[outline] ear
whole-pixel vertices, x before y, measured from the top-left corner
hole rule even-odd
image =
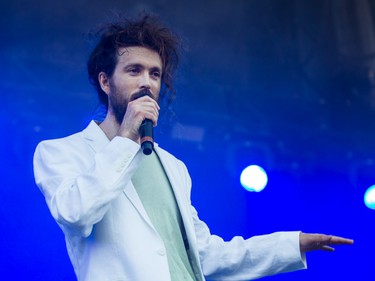
[[[104,72],[100,72],[98,76],[98,80],[100,84],[102,90],[108,95],[110,92],[110,84],[109,79],[106,73]]]

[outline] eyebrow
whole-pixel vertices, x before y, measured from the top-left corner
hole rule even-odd
[[[126,65],[125,64],[124,68],[134,67],[137,68],[141,68],[141,69],[145,68],[145,66],[141,64],[137,63],[131,63]],[[162,73],[162,69],[160,67],[156,66],[152,67],[149,69],[152,71],[160,71],[158,72]]]

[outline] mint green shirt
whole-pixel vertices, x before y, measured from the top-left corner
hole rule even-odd
[[[134,175],[132,181],[147,213],[156,230],[163,240],[165,244],[170,272],[172,281],[194,281],[196,280],[191,266],[183,238],[184,228],[182,220],[171,185],[156,153],[154,152],[149,155],[144,157],[138,169]]]

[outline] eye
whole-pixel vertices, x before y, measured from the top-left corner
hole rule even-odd
[[[127,69],[127,72],[132,75],[135,75],[140,73],[140,69],[137,67],[131,67]]]
[[[152,77],[156,78],[160,78],[161,76],[161,75],[160,71],[153,71],[151,74]]]

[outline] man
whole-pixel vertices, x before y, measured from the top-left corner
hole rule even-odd
[[[146,156],[141,152],[139,128],[145,119],[150,119],[155,127],[158,121],[160,92],[163,87],[173,96],[172,76],[178,61],[178,39],[171,31],[160,24],[157,19],[146,15],[137,20],[127,20],[119,24],[112,24],[102,30],[101,39],[91,54],[88,63],[89,78],[98,91],[99,99],[108,110],[103,122],[93,121],[82,132],[60,139],[44,141],[38,145],[34,158],[35,180],[45,197],[52,215],[65,234],[67,250],[78,280],[83,281],[129,280],[133,281],[202,280],[206,278],[213,280],[244,280],[255,279],[263,276],[305,268],[305,252],[312,250],[334,250],[328,244],[352,244],[352,240],[339,237],[316,234],[306,234],[299,232],[282,232],[245,239],[237,236],[227,243],[217,236],[211,235],[208,227],[199,218],[190,201],[191,180],[184,164],[155,143],[154,152]]]

